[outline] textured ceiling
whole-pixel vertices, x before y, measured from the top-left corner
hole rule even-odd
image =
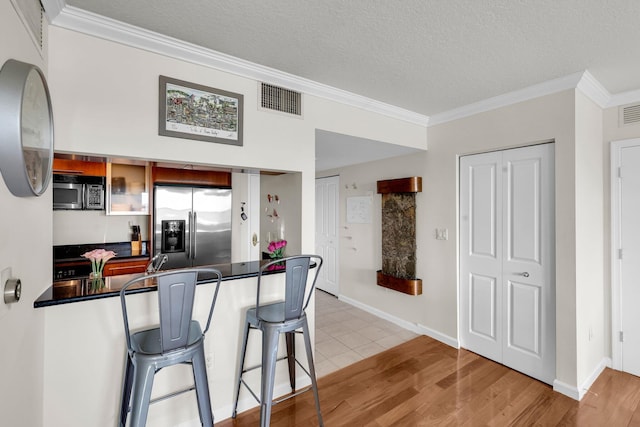
[[[241,0],[231,1],[209,0],[66,0],[66,4],[308,79],[425,115],[430,116],[567,75],[587,70],[612,94],[640,89],[640,1],[636,0],[319,0]]]
[[[426,115],[431,115],[587,69],[611,94],[640,88],[640,0],[538,0],[534,1],[500,0],[246,0],[234,1],[200,0],[177,1],[173,0],[67,0],[67,4],[247,60]]]

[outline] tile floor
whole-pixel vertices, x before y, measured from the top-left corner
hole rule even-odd
[[[349,365],[416,337],[416,334],[351,305],[340,301],[335,297],[317,289],[315,299],[316,309],[315,364],[317,377],[321,377]]]

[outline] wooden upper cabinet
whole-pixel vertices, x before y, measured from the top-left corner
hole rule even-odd
[[[153,167],[152,172],[152,179],[153,183],[181,184],[192,185],[203,185],[226,188],[231,188],[231,173],[216,171],[210,171],[187,169],[178,169],[158,167]]]
[[[106,211],[106,215],[148,215],[150,211],[150,188],[148,168],[147,164],[126,164],[109,162],[107,168]]]
[[[77,160],[54,158],[53,163],[53,173],[56,174],[78,175],[95,176],[106,176],[106,163]]]

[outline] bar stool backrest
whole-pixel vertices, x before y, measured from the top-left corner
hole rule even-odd
[[[284,264],[285,268],[285,298],[284,302],[285,306],[284,320],[286,321],[298,318],[303,314],[313,293],[318,274],[322,264],[322,258],[316,255],[298,255],[271,261],[262,267],[258,279],[258,294],[256,308],[256,316],[260,318],[259,312],[260,308],[260,284],[262,275],[266,271],[272,271],[276,267]],[[311,261],[316,262],[314,279],[308,293],[307,291],[307,279]],[[307,297],[305,302],[305,294]]]
[[[192,314],[197,276],[197,272],[190,272],[159,276],[157,277],[158,285],[159,310],[161,339],[161,347],[163,353],[177,349],[186,347],[188,339],[190,325],[192,318]]]
[[[125,296],[129,287],[138,282],[155,278],[158,286],[159,319],[160,335],[160,345],[162,354],[181,348],[185,348],[188,343],[190,326],[192,321],[195,290],[199,273],[213,273],[217,280],[216,287],[210,308],[208,320],[202,335],[207,332],[210,324],[219,288],[221,276],[218,270],[207,268],[188,269],[163,272],[142,276],[127,283],[121,290],[121,298],[125,327],[125,332],[128,349],[132,350]]]

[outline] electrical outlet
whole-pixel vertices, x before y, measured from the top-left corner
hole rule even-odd
[[[207,369],[212,369],[213,361],[213,355],[211,354],[209,354],[205,356],[206,365]]]

